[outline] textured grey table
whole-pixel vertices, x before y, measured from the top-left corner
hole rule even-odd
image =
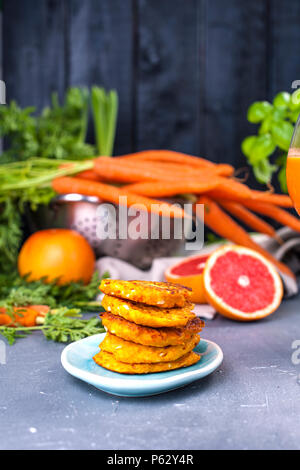
[[[104,393],[72,377],[63,370],[60,363],[60,354],[64,346],[47,341],[38,333],[7,348],[6,364],[0,366],[0,449],[7,449],[181,449],[229,449],[265,448],[300,449],[300,367],[292,363],[292,342],[300,339],[300,297],[285,302],[274,316],[260,322],[249,324],[236,323],[219,317],[208,323],[203,336],[216,342],[222,347],[224,354],[224,363],[215,373],[184,388],[158,396],[137,399],[116,397]]]

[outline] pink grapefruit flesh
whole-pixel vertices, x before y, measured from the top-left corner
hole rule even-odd
[[[206,264],[204,272],[204,287],[206,296],[211,304],[223,315],[237,320],[246,321],[257,320],[273,313],[279,307],[283,293],[283,289],[281,280],[276,270],[271,263],[262,256],[253,250],[237,246],[226,246],[217,250],[210,257]]]

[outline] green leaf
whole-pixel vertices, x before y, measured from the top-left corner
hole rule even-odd
[[[90,283],[85,285],[81,282],[72,282],[68,284],[59,285],[54,281],[46,284],[43,279],[38,281],[28,282],[25,278],[21,278],[17,273],[2,275],[0,273],[0,306],[7,308],[14,306],[26,306],[32,304],[40,304],[47,305],[52,308],[62,307],[75,308],[79,307],[85,311],[92,310],[90,311],[100,310],[99,303],[95,300],[99,292],[99,287],[101,280],[104,276],[100,278],[97,270],[93,275]]]
[[[274,110],[272,114],[272,123],[275,122],[279,122],[283,121],[287,118],[288,114],[288,110],[287,110],[283,108],[274,108]]]
[[[300,109],[295,109],[297,110],[291,111],[289,112],[288,117],[292,123],[296,123],[298,119],[300,111]]]
[[[264,160],[275,151],[276,147],[270,134],[264,134],[257,137],[256,140],[251,148],[250,154],[249,157],[249,161],[252,165],[256,165],[260,161]]]
[[[278,174],[278,180],[280,184],[281,189],[284,193],[288,193],[287,183],[286,178],[286,168],[287,158],[287,154],[281,154],[276,160],[276,164],[281,168]]]
[[[292,111],[299,110],[300,110],[300,88],[296,89],[291,96],[290,102],[289,103],[289,107]]]
[[[287,121],[277,121],[279,122],[274,122],[272,125],[271,131],[273,140],[278,147],[283,150],[288,151],[293,133],[294,128],[293,127],[291,123]]]
[[[241,149],[244,155],[248,157],[250,156],[251,150],[257,138],[256,136],[248,136],[243,140],[241,145]]]
[[[0,205],[0,264],[2,273],[11,273],[16,269],[18,252],[22,240],[21,219],[21,215],[16,201],[11,198],[6,197]]]
[[[272,121],[272,112],[270,116],[269,114],[262,122],[259,128],[259,132],[258,130],[259,135],[266,134],[266,133],[270,133]]]
[[[63,307],[49,313],[46,316],[44,324],[41,328],[46,338],[52,340],[59,342],[64,342],[73,341],[105,331],[98,316],[87,319],[83,319],[79,309],[68,309],[67,307]]]
[[[10,327],[1,327],[0,329],[0,333],[7,341],[9,345],[13,345],[15,343],[16,337],[16,332],[14,328]]]
[[[282,167],[278,174],[278,182],[279,180],[281,190],[285,193],[288,193],[288,190],[286,176],[286,167]]]
[[[277,169],[277,165],[271,165],[268,159],[266,157],[266,159],[259,161],[257,165],[253,166],[253,168],[254,174],[258,182],[265,184],[269,183],[271,181],[272,175]]]
[[[265,101],[261,101],[259,102],[255,102],[249,107],[247,115],[248,121],[252,123],[256,123],[260,122],[270,113],[273,108],[273,107],[269,102]]]
[[[91,100],[92,110],[93,116],[97,150],[99,155],[106,155],[106,143],[107,127],[106,114],[105,97],[105,93],[104,89],[93,85],[91,93]]]
[[[300,110],[300,87],[292,95],[287,92],[281,92],[276,95],[273,100],[273,105],[266,101],[255,102],[248,108],[248,121],[255,123],[260,123],[258,131],[258,136],[254,135],[243,140],[241,147],[243,152],[247,158],[252,167],[257,180],[262,183],[267,183],[271,181],[272,174],[276,171],[277,166],[272,164],[269,158],[278,148],[287,152],[289,148],[293,134],[294,128],[293,124],[298,121]],[[286,192],[285,167],[286,153],[275,162],[280,168],[278,175],[279,180],[282,190]],[[293,138],[293,145],[297,146],[297,143],[300,138],[295,134]]]
[[[286,92],[280,92],[274,97],[273,101],[273,105],[277,108],[281,108],[286,109],[289,105],[291,98],[291,97],[290,93]]]
[[[18,332],[18,328],[12,327],[0,326],[0,335],[2,335],[7,341],[9,345],[13,345],[18,338],[23,338],[30,334],[32,332],[28,329],[30,328],[23,327],[22,329],[23,333]]]
[[[105,156],[111,156],[113,152],[117,120],[118,108],[118,96],[116,91],[112,90],[107,93],[104,89],[93,85],[91,93],[91,101],[96,141],[97,150],[99,154]]]
[[[113,154],[113,149],[115,138],[117,120],[118,108],[118,96],[116,90],[111,90],[108,95],[107,100],[107,121],[108,119],[107,128],[107,145],[106,154],[110,156]]]

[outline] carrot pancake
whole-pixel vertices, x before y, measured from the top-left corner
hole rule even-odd
[[[153,373],[177,369],[190,366],[196,363],[200,360],[201,356],[194,352],[193,351],[172,362],[163,362],[152,364],[134,364],[124,363],[119,361],[115,358],[113,354],[101,350],[100,352],[93,357],[94,361],[99,365],[109,370],[120,373],[127,374],[140,374]]]
[[[118,337],[108,332],[105,337],[100,346],[101,350],[112,353],[117,360],[126,363],[147,363],[170,362],[174,361],[185,355],[193,349],[199,343],[200,339],[199,335],[194,335],[185,343],[181,345],[162,347],[155,347],[142,345],[131,342]]]
[[[190,303],[186,303],[187,307],[177,308],[161,308],[153,306],[150,306],[121,299],[109,295],[105,295],[102,301],[102,305],[106,311],[124,318],[129,321],[133,322],[137,324],[152,327],[183,327],[191,320],[195,319],[195,314],[191,311],[194,305]]]
[[[184,307],[186,303],[190,298],[192,294],[191,289],[179,285],[166,282],[130,281],[115,280],[109,279],[103,279],[100,285],[100,289],[103,293],[127,300],[138,302],[154,306],[159,306],[163,308]]]
[[[119,316],[106,312],[101,315],[102,322],[109,332],[123,339],[148,346],[161,347],[181,344],[187,341],[193,335],[201,331],[204,326],[204,322],[196,317],[188,322],[184,328],[178,328],[172,327],[168,328],[164,327],[156,329],[149,327],[138,325]]]

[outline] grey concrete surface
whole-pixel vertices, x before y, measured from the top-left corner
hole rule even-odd
[[[208,323],[202,336],[216,342],[222,347],[224,354],[224,363],[215,373],[182,389],[156,396],[144,398],[124,398],[108,395],[74,378],[65,372],[60,363],[60,354],[64,345],[49,342],[39,333],[18,341],[13,347],[6,347],[6,364],[0,364],[0,449],[7,449],[239,449],[300,449],[300,366],[292,363],[292,343],[300,338],[300,297],[284,302],[278,312],[267,319],[256,323],[244,324],[233,322],[220,317]]]

